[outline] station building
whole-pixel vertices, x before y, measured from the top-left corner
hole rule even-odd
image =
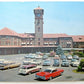
[[[12,30],[11,29],[6,27],[0,30],[0,54],[14,54],[31,52],[42,51],[46,51],[46,52],[52,49],[56,49],[57,46],[60,45],[64,48],[84,48],[84,35],[73,35],[61,34],[63,33],[59,34],[44,34],[43,31],[43,24],[44,24],[43,20],[44,10],[42,8],[38,7],[34,9],[35,21],[34,23],[35,27],[35,33],[18,33]]]

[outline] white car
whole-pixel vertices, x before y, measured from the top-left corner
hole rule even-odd
[[[24,65],[29,64],[34,60],[30,59],[25,59],[23,62]]]
[[[35,58],[38,59],[42,59],[42,56],[40,55],[36,55]]]
[[[67,58],[69,60],[73,59],[72,58],[72,55],[68,55]]]
[[[7,64],[14,63],[13,61],[2,59],[0,59],[0,64],[3,63]]]
[[[59,55],[55,55],[55,57],[59,57]]]
[[[41,64],[41,60],[38,60],[34,59],[33,62],[32,60],[30,64],[34,64],[39,65]]]
[[[3,63],[5,60],[6,59],[0,59],[0,63]]]
[[[19,74],[24,74],[22,75],[30,74],[34,72],[40,71],[42,68],[42,66],[38,66],[31,64],[33,65],[30,65],[22,66],[20,70],[19,69]]]
[[[73,59],[71,61],[71,66],[75,67],[79,66],[80,63],[79,60]]]

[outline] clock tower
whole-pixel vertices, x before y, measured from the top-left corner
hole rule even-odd
[[[43,18],[44,10],[38,6],[39,7],[34,9],[35,19],[35,45],[42,46],[43,44]]]

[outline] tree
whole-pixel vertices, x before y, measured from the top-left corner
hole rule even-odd
[[[64,52],[61,46],[59,44],[56,50],[56,54],[59,55],[63,55],[64,53]]]
[[[84,66],[84,59],[81,59],[80,63],[77,70],[80,71],[84,70],[82,69]]]

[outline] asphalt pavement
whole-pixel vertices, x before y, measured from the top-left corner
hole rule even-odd
[[[0,70],[0,82],[45,82],[42,80],[38,80],[35,78],[35,74],[37,73],[33,73],[29,75],[24,75],[26,76],[22,75],[19,75],[18,72],[20,68],[20,67],[11,69],[4,70]],[[66,67],[61,67],[61,65],[57,68],[65,69],[64,70],[64,72],[62,76],[58,76],[58,77],[51,79],[53,80],[44,81],[47,82],[56,82],[60,81],[58,82],[63,81],[67,81],[71,82],[76,81],[84,81],[84,74],[76,73],[72,72],[72,70],[78,68],[76,67],[70,67],[72,66]],[[22,66],[23,59],[24,60],[25,60],[24,56],[27,54],[18,54],[16,55],[2,55],[1,54],[0,59],[5,59],[13,61],[20,62]],[[49,58],[51,61],[51,66],[43,66],[42,70],[44,70],[48,67],[51,67],[53,64],[53,57],[49,57]],[[60,64],[61,64],[61,60],[60,59]],[[42,62],[43,64],[43,59]]]

